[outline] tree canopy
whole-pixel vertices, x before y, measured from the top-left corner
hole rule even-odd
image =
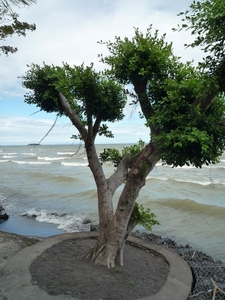
[[[90,257],[92,261],[112,267],[118,262],[123,266],[123,249],[128,235],[138,222],[145,226],[159,224],[151,213],[136,203],[140,190],[145,184],[146,178],[160,159],[165,163],[174,166],[192,165],[199,168],[204,164],[216,163],[225,148],[225,105],[222,64],[224,60],[221,55],[221,64],[215,64],[213,60],[211,66],[201,64],[195,67],[190,62],[182,63],[180,59],[173,54],[172,44],[166,42],[165,35],[160,36],[158,31],[153,32],[151,25],[145,35],[136,27],[133,39],[116,37],[115,41],[103,43],[108,49],[109,53],[106,57],[100,56],[103,63],[107,64],[108,69],[103,72],[97,72],[92,65],[70,66],[65,63],[61,66],[47,65],[40,66],[35,64],[28,66],[28,70],[22,78],[23,86],[30,90],[25,96],[25,103],[34,104],[42,110],[60,115],[67,115],[79,132],[79,136],[84,142],[89,166],[94,178],[97,189],[99,217],[99,237],[96,245],[85,253],[84,257]],[[113,136],[105,122],[113,122],[122,120],[124,107],[126,103],[128,94],[132,97],[133,104],[140,103],[140,116],[145,119],[145,124],[149,129],[149,141],[146,146],[141,140],[136,146],[123,149],[122,153],[114,149],[107,149],[99,156],[95,147],[95,139],[98,134],[103,134],[109,137]],[[107,179],[101,164],[106,161],[112,161],[116,169]],[[115,210],[113,204],[113,197],[116,190],[123,185]],[[132,86],[131,90],[127,92],[127,85]]]
[[[208,72],[208,76],[207,81],[214,81],[214,88],[216,91],[223,92],[225,91],[225,2],[222,0],[204,0],[202,1],[195,1],[191,4],[189,9],[179,14],[183,17],[182,20],[182,24],[178,28],[173,30],[190,30],[192,35],[194,39],[192,43],[184,45],[190,47],[201,47],[205,54],[204,60],[200,64],[201,68]]]
[[[110,53],[107,57],[102,58],[102,61],[108,64],[111,68],[109,74],[122,83],[131,83],[141,106],[142,113],[146,120],[146,125],[150,127],[151,133],[151,139],[159,146],[161,153],[161,158],[165,163],[175,166],[182,166],[185,164],[191,164],[197,167],[201,167],[204,164],[216,163],[223,151],[225,146],[224,133],[225,135],[224,118],[225,104],[223,94],[216,96],[212,100],[213,104],[206,108],[205,101],[205,94],[207,90],[213,91],[216,84],[198,67],[193,67],[190,62],[181,63],[179,58],[174,56],[172,52],[172,44],[165,43],[165,35],[159,38],[157,30],[153,35],[151,25],[145,35],[136,28],[135,35],[132,39],[116,37],[115,42],[107,42],[106,45]]]
[[[36,0],[0,0],[0,24],[4,23],[6,24],[0,26],[0,40],[3,41],[15,34],[19,36],[26,36],[26,31],[28,30],[33,31],[37,28],[35,24],[30,24],[26,22],[23,22],[19,21],[19,15],[13,11],[13,6],[21,7],[22,6],[28,6],[34,3],[36,3]],[[10,53],[15,53],[18,49],[14,47],[7,45],[1,45],[0,47],[0,51],[5,54],[7,55]]]
[[[22,77],[24,86],[31,91],[25,97],[25,102],[29,104],[34,104],[42,110],[49,112],[55,112],[60,115],[66,114],[60,105],[59,98],[59,93],[63,94],[76,114],[77,118],[82,125],[86,126],[95,139],[97,134],[103,134],[109,137],[113,137],[112,133],[108,130],[107,124],[100,124],[105,121],[114,122],[123,119],[123,109],[126,103],[126,93],[122,85],[107,77],[103,74],[94,70],[93,65],[84,67],[84,65],[71,67],[65,62],[62,67],[52,65],[50,66],[45,64],[41,67],[35,64],[31,65],[26,75]],[[82,130],[81,137],[85,142],[88,133],[86,130]]]
[[[32,91],[25,96],[25,101],[29,104],[34,104],[47,112],[65,113],[61,107],[58,100],[60,91],[64,95],[77,116],[84,125],[93,126],[92,131],[94,138],[99,134],[104,134],[109,137],[114,137],[105,124],[100,126],[102,121],[114,122],[122,119],[126,98],[125,84],[133,84],[135,95],[131,90],[130,94],[133,98],[133,104],[139,102],[141,107],[141,115],[146,119],[146,126],[150,127],[151,140],[155,142],[160,150],[162,161],[173,166],[193,165],[197,167],[217,162],[225,147],[225,132],[224,119],[225,105],[224,96],[217,87],[218,83],[213,73],[210,77],[200,66],[194,67],[190,62],[182,63],[179,57],[173,56],[172,45],[165,41],[165,35],[159,36],[158,30],[153,33],[150,25],[145,35],[136,28],[133,39],[116,37],[114,42],[105,42],[110,54],[105,57],[101,57],[102,61],[111,67],[103,73],[95,71],[93,65],[86,67],[84,65],[71,67],[65,62],[62,67],[44,65],[42,67],[32,64],[23,79],[23,85]],[[86,133],[81,135],[82,139],[86,139]]]

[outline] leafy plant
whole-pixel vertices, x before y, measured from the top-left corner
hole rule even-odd
[[[109,161],[113,163],[115,167],[117,167],[122,159],[127,156],[129,157],[133,157],[139,153],[143,150],[145,146],[145,142],[140,139],[138,143],[130,146],[124,147],[123,148],[121,152],[117,149],[111,148],[105,148],[103,152],[101,153],[100,154],[100,158],[101,162],[105,162]]]
[[[136,221],[141,225],[145,227],[146,229],[150,231],[152,230],[152,226],[156,225],[160,225],[160,223],[154,218],[156,217],[154,213],[151,213],[151,212],[150,208],[146,209],[144,207],[142,204],[138,204],[136,201],[134,207],[131,217],[131,220]]]

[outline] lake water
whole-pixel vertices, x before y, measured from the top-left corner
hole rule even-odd
[[[9,214],[36,216],[36,221],[55,224],[60,229],[69,232],[89,230],[89,225],[83,223],[86,218],[90,219],[98,224],[97,199],[95,184],[91,173],[88,167],[84,148],[74,145],[50,146],[0,146],[0,173],[1,177],[0,190],[0,202],[5,208]],[[204,251],[215,258],[225,262],[225,156],[224,153],[219,164],[210,166],[204,166],[201,170],[193,167],[172,168],[159,162],[155,168],[148,176],[146,182],[139,195],[138,202],[152,209],[161,225],[153,227],[153,233],[174,238],[178,242],[191,244],[196,248]],[[114,168],[111,162],[103,165],[107,177],[113,172]],[[122,145],[96,145],[99,153],[106,147],[122,148]],[[115,204],[122,188],[121,186],[115,196]],[[140,226],[136,229],[143,230]]]

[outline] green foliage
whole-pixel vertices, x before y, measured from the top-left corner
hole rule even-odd
[[[15,34],[19,36],[26,36],[26,30],[33,31],[37,28],[35,24],[29,24],[26,22],[22,22],[18,20],[19,15],[13,12],[12,5],[17,6],[19,7],[23,5],[28,6],[37,1],[34,0],[0,0],[0,23],[7,23],[7,25],[1,25],[0,28],[0,40],[5,41],[7,37],[11,37],[14,33]],[[16,47],[12,47],[7,45],[3,45],[1,46],[0,47],[0,51],[5,54],[7,55],[10,53],[14,53],[18,50]]]
[[[120,84],[113,80],[107,77],[103,74],[99,72],[94,71],[93,66],[87,67],[83,65],[70,67],[68,64],[64,64],[65,71],[66,71],[69,78],[70,89],[75,98],[82,102],[82,108],[86,116],[88,114],[95,117],[99,117],[101,120],[106,121],[113,122],[117,120],[121,120],[124,116],[122,112],[126,102],[126,96],[125,92]]]
[[[158,129],[152,134],[152,138],[157,144],[161,151],[161,157],[164,162],[170,165],[177,166],[181,166],[191,164],[200,168],[203,164],[218,163],[218,157],[222,154],[225,147],[225,131],[224,120],[225,104],[223,96],[218,97],[207,111],[203,113],[198,106],[193,105],[194,101],[199,95],[204,84],[206,90],[205,78],[196,70],[186,75],[182,68],[177,74],[178,80],[170,79],[165,81],[161,87],[165,96],[154,103],[154,114],[147,122],[148,126]],[[152,86],[154,90],[154,82]]]
[[[216,163],[225,148],[224,100],[223,96],[218,96],[211,107],[205,111],[201,110],[200,106],[196,105],[197,98],[199,104],[210,95],[217,95],[222,90],[221,86],[225,76],[219,76],[220,80],[218,82],[218,74],[213,74],[213,76],[203,72],[201,68],[192,66],[191,62],[182,63],[179,58],[174,56],[172,52],[172,45],[165,42],[165,35],[159,37],[157,32],[151,33],[152,29],[150,25],[145,36],[136,28],[135,35],[132,39],[116,37],[115,42],[108,42],[106,45],[110,53],[106,58],[102,58],[102,61],[108,64],[111,68],[111,76],[124,83],[132,83],[136,94],[135,103],[139,102],[142,110],[141,115],[145,117],[146,121],[146,125],[150,127],[152,140],[155,142],[161,151],[161,157],[164,162],[170,165],[177,166],[182,166],[185,164],[191,164],[197,167],[201,167],[204,164]]]
[[[88,123],[88,119],[92,121],[98,119],[99,122],[106,121],[114,122],[123,119],[123,111],[126,101],[126,94],[122,86],[115,81],[98,72],[93,69],[93,65],[85,67],[84,65],[70,67],[68,64],[64,63],[62,67],[52,65],[50,66],[45,64],[41,66],[34,64],[31,65],[26,73],[22,78],[22,85],[30,91],[25,96],[25,102],[29,104],[34,104],[41,109],[49,113],[54,112],[62,116],[64,113],[59,104],[58,100],[59,92],[63,94],[76,114],[82,122],[85,127]],[[113,135],[106,124],[100,124],[98,131],[99,135],[104,135],[107,137],[113,137]]]
[[[142,204],[138,204],[136,201],[135,203],[131,217],[131,220],[133,220],[137,221],[140,225],[144,226],[147,230],[151,231],[152,230],[152,226],[156,225],[160,225],[160,223],[154,218],[156,217],[154,213],[151,213],[151,211],[149,208],[147,209],[144,208]]]
[[[152,26],[147,29],[147,32],[145,36],[140,32],[138,28],[135,29],[135,35],[130,41],[126,36],[123,41],[120,37],[116,37],[114,42],[107,42],[105,43],[111,55],[103,58],[101,55],[101,61],[107,64],[111,67],[110,74],[115,78],[125,84],[132,83],[134,84],[138,81],[143,80],[147,81],[153,79],[155,75],[163,77],[165,75],[164,71],[167,66],[165,63],[172,54],[172,44],[165,43],[165,34],[160,38],[157,30],[153,35],[151,34]]]
[[[122,152],[122,157],[128,156],[133,157],[139,153],[143,150],[145,146],[145,142],[144,141],[140,139],[137,144],[131,145],[132,146],[123,147]]]
[[[114,122],[123,118],[123,109],[126,102],[126,92],[121,84],[132,83],[136,94],[135,103],[139,102],[142,111],[141,115],[145,117],[147,126],[151,129],[151,138],[160,149],[162,160],[169,165],[178,166],[189,164],[200,167],[204,164],[216,163],[225,148],[224,98],[222,93],[222,83],[225,77],[221,76],[222,72],[211,75],[203,72],[201,68],[193,67],[190,62],[185,64],[180,62],[179,58],[174,56],[172,52],[172,44],[168,44],[165,40],[165,35],[159,37],[158,30],[153,34],[151,25],[144,36],[137,28],[132,39],[116,37],[115,42],[106,42],[110,55],[100,59],[112,68],[104,73],[95,72],[92,65],[87,67],[83,65],[70,67],[67,63],[61,67],[32,65],[23,79],[23,85],[32,91],[25,96],[25,101],[30,104],[35,104],[43,110],[49,112],[63,113],[58,103],[58,93],[62,92],[84,125],[89,126],[94,120],[98,121],[98,134],[113,137],[112,133],[105,124],[99,124],[107,121]],[[121,153],[114,149],[105,149],[100,158],[102,162],[112,161],[116,167],[124,156],[133,157],[145,147],[139,141],[138,145],[124,148]],[[209,109],[204,112],[201,108],[201,100],[207,98],[210,94],[218,96]]]
[[[221,90],[224,92],[225,82],[224,80],[225,76],[225,61],[224,57],[225,53],[225,0],[204,0],[202,1],[195,1],[190,5],[190,9],[186,11],[179,14],[183,17],[182,20],[182,25],[178,27],[178,30],[191,30],[191,34],[194,35],[194,41],[188,45],[187,44],[184,46],[191,47],[196,47],[200,46],[206,54],[206,56],[200,66],[204,69],[217,76]]]
[[[101,162],[105,162],[109,161],[113,163],[115,167],[117,167],[119,163],[122,159],[123,158],[118,149],[110,148],[106,148],[108,149],[104,149],[102,153],[100,153],[100,160]]]
[[[224,0],[205,0],[201,1],[195,1],[190,5],[190,9],[184,12],[181,12],[179,15],[183,16],[182,25],[177,28],[181,30],[182,28],[191,30],[191,34],[196,35],[194,42],[187,46],[195,47],[200,45],[205,52],[210,52],[216,55],[217,59],[224,54],[225,28],[225,4]]]
[[[133,157],[139,153],[144,149],[145,145],[144,141],[142,141],[141,138],[137,144],[125,147],[123,147],[121,153],[120,152],[118,149],[111,148],[107,148],[101,153],[100,154],[100,158],[101,162],[105,162],[109,161],[113,163],[115,167],[117,167],[122,159],[127,156],[129,157]]]
[[[122,271],[122,269],[121,268],[116,266],[117,267],[112,268],[118,273],[121,273]]]
[[[111,132],[106,124],[102,124],[99,129],[99,136],[103,135],[109,138],[114,138],[114,136],[112,132]]]
[[[70,88],[66,79],[66,74],[61,67],[50,66],[45,64],[41,68],[38,64],[33,64],[28,66],[28,70],[25,75],[21,77],[22,79],[22,85],[30,91],[25,95],[25,102],[29,104],[34,104],[42,110],[48,113],[55,112],[60,115],[64,113],[59,106],[58,101],[58,92],[60,91],[65,94],[65,95],[73,106],[72,96],[71,98]]]

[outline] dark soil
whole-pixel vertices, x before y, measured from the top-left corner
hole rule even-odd
[[[87,260],[79,257],[86,251],[97,241],[93,239],[70,239],[54,245],[50,248],[44,251],[32,264],[30,268],[33,283],[51,295],[66,294],[78,299],[90,300],[109,300],[136,299],[154,294],[159,291],[166,281],[169,271],[169,267],[162,257],[155,255],[144,249],[140,249],[131,245],[126,245],[124,252],[124,267],[116,267],[112,269],[108,269],[104,266],[94,264]]]

